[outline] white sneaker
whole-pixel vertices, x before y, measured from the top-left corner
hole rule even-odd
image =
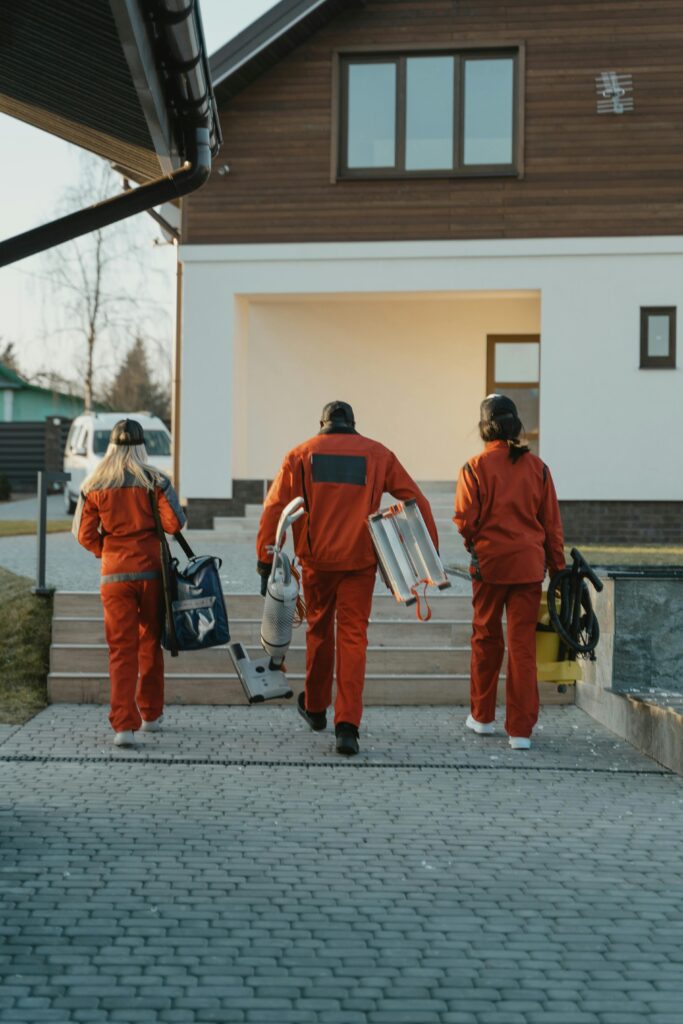
[[[531,745],[531,740],[527,737],[521,737],[509,736],[509,744],[512,749],[523,750],[530,749]]]
[[[141,728],[143,732],[153,732],[160,731],[163,726],[163,713],[156,720],[148,721],[143,720]]]
[[[466,720],[466,727],[480,735],[491,735],[495,733],[495,722],[485,723],[478,722],[470,713]]]
[[[136,745],[135,735],[133,731],[127,730],[129,731],[116,732],[114,739],[114,745],[121,747],[127,747]]]

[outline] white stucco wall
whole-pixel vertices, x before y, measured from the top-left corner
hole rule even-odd
[[[235,478],[267,478],[274,476],[286,450],[317,431],[322,405],[338,397],[353,404],[359,430],[391,447],[411,473],[423,480],[454,480],[462,463],[481,447],[476,430],[480,400],[486,388],[486,333],[539,333],[540,313],[538,296],[519,298],[445,298],[373,297],[352,295],[342,299],[249,301],[247,333],[243,340],[246,367],[247,421],[235,450]],[[285,416],[268,404],[274,415],[264,415],[264,376],[271,375],[284,397]]]
[[[287,423],[292,407],[309,401],[309,387],[280,407],[275,379],[270,385],[267,364],[259,368],[263,387],[258,398],[242,382],[251,380],[244,346],[250,322],[261,337],[268,314],[256,307],[263,297],[309,295],[497,291],[539,291],[541,296],[541,454],[551,466],[562,499],[683,500],[683,458],[675,427],[683,399],[683,370],[639,370],[639,308],[644,305],[683,306],[683,238],[512,240],[508,241],[181,247],[180,258],[185,262],[184,331],[181,400],[181,489],[184,497],[223,497],[229,495],[229,481],[240,467],[251,411],[255,399],[285,449],[292,440]],[[428,422],[423,429],[424,444],[445,444]],[[473,400],[463,388],[452,396],[455,407]],[[317,393],[309,411],[317,418],[320,401]],[[379,389],[378,398],[388,406],[392,400]],[[374,432],[372,419],[363,428]],[[414,447],[404,461],[413,461]],[[444,345],[440,328],[437,345]],[[678,343],[680,367],[683,345]]]

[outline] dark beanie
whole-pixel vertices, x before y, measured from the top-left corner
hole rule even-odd
[[[138,421],[131,419],[122,419],[115,424],[110,436],[110,443],[119,446],[140,446],[145,444],[143,428]]]

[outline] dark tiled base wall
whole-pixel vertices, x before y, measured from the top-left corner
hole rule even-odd
[[[190,528],[195,529],[213,529],[213,517],[237,517],[245,515],[245,505],[262,503],[269,483],[259,480],[233,480],[233,495],[232,499],[194,498],[188,499],[186,506],[186,511]]]
[[[673,501],[561,501],[560,504],[566,539],[571,543],[638,544],[683,544],[683,502]]]
[[[663,544],[683,544],[683,502],[669,501],[654,502],[618,501],[560,501],[562,518],[567,539],[569,543],[638,544],[642,543]],[[187,513],[190,526],[195,529],[212,529],[214,517],[238,517],[244,515],[246,504],[261,504],[270,481],[256,480],[234,480],[232,499],[214,499],[190,498],[187,503]]]

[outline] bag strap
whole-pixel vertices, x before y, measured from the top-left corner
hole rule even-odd
[[[161,542],[167,544],[166,535],[161,524],[156,493],[156,488],[150,492],[152,497],[152,505],[156,529]],[[182,532],[178,531],[172,535],[179,545],[188,559],[192,559],[196,556]]]
[[[155,526],[160,545],[162,580],[162,586],[167,635],[171,657],[177,657],[179,652],[173,614],[172,600],[173,601],[170,566],[171,558],[168,542],[161,523],[155,487],[150,490],[150,497]]]
[[[189,559],[193,559],[195,556],[193,551],[182,532],[179,531],[173,535],[175,539],[187,557]]]

